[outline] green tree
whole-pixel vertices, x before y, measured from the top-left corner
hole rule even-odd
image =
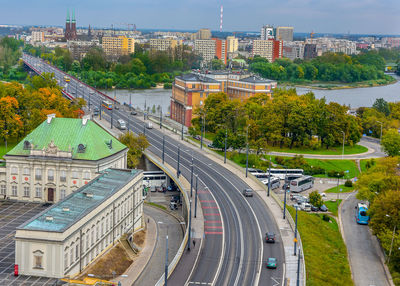
[[[213,70],[220,70],[225,68],[225,66],[224,62],[220,59],[213,59],[211,63],[211,66]]]
[[[389,129],[382,137],[381,144],[385,153],[389,156],[399,156],[400,154],[400,135],[397,129]]]
[[[382,113],[386,116],[389,116],[390,112],[390,108],[388,102],[386,102],[383,98],[379,98],[377,99],[376,99],[372,107],[376,109],[378,111]]]
[[[313,206],[320,208],[323,204],[322,196],[317,192],[319,191],[314,191],[309,194],[309,198],[310,202]]]
[[[149,143],[145,136],[142,134],[135,136],[132,132],[128,132],[120,135],[119,140],[129,148],[127,156],[127,164],[128,168],[132,169],[136,167],[139,163],[139,162],[144,150],[149,146]]]

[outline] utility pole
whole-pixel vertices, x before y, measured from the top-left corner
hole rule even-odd
[[[248,133],[249,125],[247,126],[246,135],[246,179],[248,176],[248,160],[249,150],[248,137]]]
[[[270,156],[269,165],[269,173],[268,186],[268,190],[267,194],[268,198],[270,196],[271,182],[271,158]]]
[[[191,173],[190,188],[190,197],[192,198],[193,182],[193,171],[194,167],[193,158],[193,153],[192,151],[191,164]]]
[[[300,286],[300,271],[301,255],[301,251],[299,246],[298,251],[298,258],[297,273],[297,281],[296,286]],[[296,249],[295,250],[296,252]]]
[[[190,200],[189,216],[189,227],[188,232],[189,230],[188,237],[188,249],[190,252],[191,238],[191,220],[192,204],[192,200]]]
[[[225,138],[225,142],[224,157],[224,164],[226,164],[226,160],[227,146],[227,128],[226,126]]]
[[[195,190],[195,209],[194,216],[196,219],[197,211],[197,204],[198,188],[198,176],[196,173],[196,177]]]
[[[298,206],[296,206],[295,209],[296,209],[295,224],[294,240],[294,256],[296,256],[296,252],[297,240],[297,229],[298,213]]]
[[[178,153],[177,168],[177,176],[179,179],[180,173],[180,147],[178,144]]]

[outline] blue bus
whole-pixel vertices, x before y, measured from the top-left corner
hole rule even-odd
[[[356,207],[356,215],[355,213],[356,218],[356,222],[359,224],[363,224],[367,225],[369,221],[369,217],[367,214],[368,208],[366,204],[364,203],[358,203]]]

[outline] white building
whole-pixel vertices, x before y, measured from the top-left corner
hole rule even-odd
[[[19,226],[15,235],[15,262],[18,266],[20,274],[27,275],[60,278],[68,276],[73,277],[80,273],[93,261],[113,245],[123,234],[140,229],[143,224],[142,171],[136,170],[107,169],[94,179],[61,201]]]
[[[82,186],[89,183],[98,173],[109,168],[126,168],[128,148],[99,126],[85,117],[81,119],[65,118],[56,118],[50,114],[47,119],[4,156],[6,164],[0,167],[0,195],[15,200],[35,202],[56,202],[64,198]]]
[[[211,39],[206,39],[208,40],[195,40],[194,47],[194,52],[201,56],[203,60],[203,62],[208,63],[212,61],[214,59],[215,55],[216,47],[216,43],[215,41]]]
[[[285,42],[288,42],[293,41],[294,28],[292,27],[281,27],[281,26],[276,28],[276,40],[281,40]]]
[[[31,40],[32,44],[39,43],[41,43],[45,41],[44,34],[44,32],[42,31],[32,31],[31,36]]]
[[[275,39],[274,34],[274,30],[273,26],[268,25],[264,25],[261,29],[261,33],[260,40],[270,40]]]

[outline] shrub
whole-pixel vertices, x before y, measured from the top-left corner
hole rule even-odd
[[[352,187],[353,185],[352,181],[348,179],[349,180],[346,180],[344,185],[346,186],[344,187]]]
[[[330,220],[330,217],[326,214],[323,214],[322,219],[327,222],[331,221]]]
[[[284,158],[280,156],[276,156],[275,159],[276,163],[279,165],[284,165],[284,164],[285,159]]]
[[[328,171],[328,176],[331,177],[340,178],[344,176],[344,171],[340,171],[330,170],[332,171]]]

